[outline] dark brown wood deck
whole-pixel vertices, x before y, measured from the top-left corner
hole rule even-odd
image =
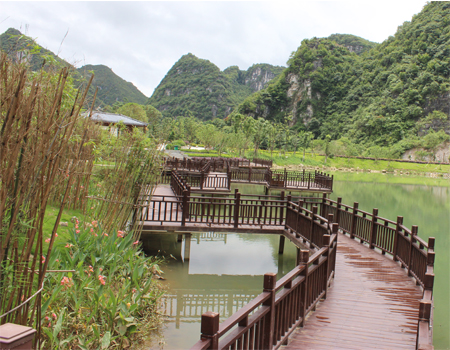
[[[350,212],[347,206],[324,197],[320,213],[329,219],[319,215],[317,205],[311,211],[305,208],[302,200],[297,204],[288,197],[286,202],[279,199],[242,199],[238,192],[231,198],[188,197],[186,189],[177,199],[169,186],[158,186],[144,216],[142,239],[152,232],[182,233],[195,231],[248,232],[280,234],[294,242],[301,249],[300,239],[317,249],[308,261],[308,251],[299,251],[297,266],[278,282],[268,274],[265,278],[263,293],[222,323],[219,328],[218,314],[207,314],[205,320],[216,319],[214,328],[202,327],[202,339],[191,349],[206,349],[211,339],[223,339],[224,348],[254,340],[254,344],[248,348],[260,349],[261,343],[266,348],[278,348],[288,339],[287,349],[416,349],[416,341],[420,343],[419,349],[431,349],[432,299],[434,251],[434,238],[430,238],[427,244],[417,236],[417,225],[409,231],[402,223],[404,218],[398,217],[396,222],[379,217],[376,208],[372,214],[358,210],[357,202]],[[233,333],[224,337],[231,328],[239,324]],[[249,315],[256,307],[262,308],[253,315]],[[337,234],[338,229],[351,235]],[[333,222],[334,214],[339,222]]]
[[[336,262],[336,274],[327,295],[327,299],[319,304],[315,312],[311,313],[307,319],[303,328],[299,328],[290,338],[289,342],[285,349],[415,349],[418,317],[419,300],[422,296],[422,291],[397,263],[351,239],[347,236],[339,234],[338,240]]]

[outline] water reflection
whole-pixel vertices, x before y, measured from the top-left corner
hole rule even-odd
[[[177,235],[153,235],[151,241],[146,243],[146,253],[163,255],[169,258],[164,270],[165,283],[168,290],[162,301],[161,310],[167,317],[167,321],[163,331],[165,345],[153,348],[176,349],[183,349],[188,348],[200,338],[200,322],[201,314],[207,311],[219,312],[222,321],[234,313],[256,296],[262,292],[263,280],[263,275],[268,272],[276,272],[279,279],[294,267],[296,258],[296,247],[286,241],[284,254],[278,255],[279,241],[279,236],[275,235],[223,233],[206,232],[184,235],[182,242],[177,242]]]

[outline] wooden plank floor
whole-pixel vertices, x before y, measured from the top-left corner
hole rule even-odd
[[[299,329],[291,336],[286,349],[415,349],[416,333],[418,318],[419,301],[422,297],[422,291],[398,264],[386,257],[363,246],[359,242],[339,233],[336,263],[336,276],[328,291],[327,299],[319,304],[315,312],[311,313],[307,319],[304,327]]]

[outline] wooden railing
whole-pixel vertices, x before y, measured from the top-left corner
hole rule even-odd
[[[326,189],[333,190],[333,176],[317,171],[312,172],[300,171],[275,170],[268,169],[268,173],[267,180],[271,186],[287,188],[290,187],[301,187],[307,189],[315,190],[320,189]]]
[[[371,249],[379,249],[382,254],[389,254],[394,261],[399,261],[402,268],[407,269],[407,273],[415,279],[417,284],[421,285],[423,289],[423,298],[420,302],[419,313],[419,320],[417,332],[417,349],[421,349],[432,344],[432,318],[435,252],[435,238],[430,237],[427,243],[418,236],[418,226],[413,226],[409,229],[403,225],[403,216],[398,216],[396,222],[378,216],[378,209],[373,209],[372,213],[360,210],[358,202],[354,203],[353,207],[343,204],[341,197],[334,201],[323,196],[322,213],[334,215],[336,221],[343,232],[368,244]]]
[[[273,166],[273,162],[272,160],[268,160],[256,158],[253,158],[252,162],[256,165],[258,165],[271,168]]]
[[[217,315],[204,316],[208,325],[202,325],[202,340],[195,345],[194,349],[216,349],[220,337],[220,348],[233,348],[233,344],[247,344],[246,348],[257,349],[266,344],[273,344],[263,349],[278,348],[292,330],[284,328],[303,323],[306,313],[297,313],[286,310],[296,310],[293,305],[305,305],[305,310],[309,312],[319,299],[327,295],[320,278],[311,275],[315,270],[320,277],[325,273],[321,267],[327,261],[326,276],[330,279],[334,270],[336,235],[338,227],[343,233],[368,245],[369,249],[375,249],[399,262],[423,289],[423,298],[420,302],[417,336],[417,349],[432,349],[432,322],[435,246],[435,238],[429,238],[427,243],[417,236],[418,228],[414,225],[410,230],[403,225],[403,217],[398,216],[396,222],[379,216],[376,208],[371,213],[360,210],[356,201],[352,206],[344,205],[340,197],[335,201],[328,198],[300,198],[293,202],[291,195],[284,199],[284,192],[279,196],[258,196],[242,195],[236,191],[233,197],[216,197],[211,193],[205,193],[203,197],[194,197],[189,195],[184,183],[175,177],[174,181],[183,191],[183,196],[151,198],[149,208],[144,212],[140,220],[166,223],[177,222],[184,226],[190,223],[207,223],[240,228],[250,225],[261,226],[282,226],[286,234],[302,239],[318,250],[310,259],[297,267],[277,283],[274,288],[265,286],[265,291],[246,306],[219,326]],[[276,309],[275,305],[288,304],[288,309]],[[278,322],[273,321],[273,314],[283,315]],[[267,331],[270,335],[271,342],[264,337]],[[311,295],[303,295],[305,287]],[[275,283],[272,275],[270,285]],[[308,286],[308,280],[315,283]]]
[[[318,302],[326,297],[328,287],[335,270],[337,239],[337,225],[329,225],[325,234],[322,238],[323,247],[309,257],[309,250],[298,250],[297,266],[278,281],[276,281],[276,273],[265,274],[264,279],[263,292],[219,325],[219,313],[207,312],[202,315],[201,326],[201,339],[190,349],[278,349],[285,343],[292,332],[299,326],[304,326],[308,314],[314,310]]]

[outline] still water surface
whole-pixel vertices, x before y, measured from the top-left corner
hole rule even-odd
[[[278,236],[268,235],[200,233],[192,235],[190,242],[190,260],[185,259],[185,242],[178,243],[174,235],[158,236],[154,242],[155,253],[159,251],[167,256],[172,255],[164,269],[168,291],[163,310],[168,316],[166,325],[162,327],[160,337],[161,345],[156,344],[151,348],[178,349],[187,349],[199,339],[200,331],[200,315],[207,310],[219,312],[222,321],[262,291],[263,275],[267,272],[277,272],[279,278],[292,269],[295,263],[296,249],[291,243],[286,244],[284,255],[278,256]],[[430,237],[436,238],[434,334],[434,349],[450,349],[450,265],[449,261],[450,249],[450,187],[441,180],[428,180],[405,178],[404,185],[398,176],[385,175],[381,180],[379,175],[364,174],[364,182],[359,182],[357,174],[335,174],[334,192],[330,198],[342,197],[343,204],[351,205],[357,200],[360,209],[371,212],[373,208],[379,208],[379,216],[395,221],[398,214],[404,217],[404,224],[408,227],[419,225],[419,236],[426,240]],[[239,188],[241,193],[263,194],[263,186],[248,186]]]

